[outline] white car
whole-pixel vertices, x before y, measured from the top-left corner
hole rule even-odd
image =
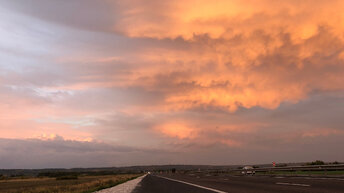
[[[248,175],[254,175],[255,173],[254,168],[251,166],[247,166],[243,167],[242,175],[243,174]]]

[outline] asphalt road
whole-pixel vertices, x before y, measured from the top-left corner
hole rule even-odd
[[[344,179],[313,178],[301,177],[284,177],[262,176],[242,176],[220,175],[216,176],[207,174],[168,174],[162,175],[147,175],[135,189],[132,193],[212,193],[216,192],[221,193],[221,192],[236,193],[344,193]]]

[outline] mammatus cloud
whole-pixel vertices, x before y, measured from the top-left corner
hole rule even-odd
[[[137,38],[147,38],[156,39],[161,41],[172,40],[169,44],[161,46],[146,47],[130,56],[96,56],[94,60],[82,58],[71,58],[68,63],[79,63],[76,69],[72,67],[65,67],[69,70],[79,70],[86,62],[86,67],[98,66],[78,78],[76,84],[85,84],[96,87],[141,87],[147,90],[163,93],[164,99],[160,109],[188,109],[196,107],[217,107],[226,109],[233,112],[239,107],[251,108],[257,106],[271,109],[275,109],[283,102],[290,102],[295,103],[304,98],[314,90],[332,91],[342,89],[342,80],[344,54],[343,49],[343,25],[341,21],[344,16],[338,9],[343,3],[339,1],[326,2],[322,1],[313,2],[307,1],[299,3],[295,1],[257,1],[253,0],[241,1],[232,0],[212,2],[204,1],[200,3],[175,1],[153,1],[147,4],[142,1],[114,2],[110,3],[106,1],[98,4],[99,13],[87,14],[81,11],[73,23],[45,12],[33,12],[36,8],[32,6],[18,5],[14,3],[17,9],[40,18],[78,27],[77,23],[82,23],[82,29],[93,30],[93,19],[87,22],[82,19],[82,15],[92,18],[106,18],[106,23],[97,24],[99,32],[120,33],[125,36]],[[39,6],[51,9],[55,3],[46,2]],[[174,47],[179,38],[183,43],[185,48]],[[66,3],[62,3],[60,8],[69,7]],[[66,9],[67,14],[76,14],[70,10]],[[108,15],[111,11],[115,11],[112,17]],[[113,73],[106,73],[109,69]],[[89,6],[94,5],[90,1]]]
[[[338,0],[322,1],[243,0],[221,1],[121,1],[67,1],[59,2],[47,0],[31,1],[0,1],[0,62],[0,138],[37,138],[42,141],[57,140],[55,136],[63,136],[61,143],[88,141],[91,147],[96,142],[114,143],[130,147],[163,148],[183,153],[200,152],[203,157],[217,156],[215,160],[204,159],[206,163],[242,162],[251,151],[285,149],[284,153],[300,150],[311,150],[308,145],[330,147],[330,140],[343,134],[343,121],[339,115],[343,114],[344,66],[344,15],[341,10],[343,2]],[[215,152],[228,148],[232,151],[246,150],[240,158],[222,157]],[[191,155],[185,162],[194,163]],[[167,156],[158,160],[174,160]],[[305,161],[305,157],[300,156],[300,161]],[[148,158],[141,163],[150,163]],[[337,159],[335,155],[328,156]]]
[[[192,2],[188,3],[180,2],[155,4],[162,12],[155,12],[150,15],[149,8],[136,9],[137,1],[133,3],[124,4],[128,9],[123,15],[124,24],[120,27],[125,35],[132,37],[145,37],[161,39],[170,39],[181,38],[191,46],[186,53],[171,49],[162,51],[158,56],[149,50],[142,60],[152,64],[142,69],[136,69],[142,76],[133,78],[141,81],[137,84],[142,84],[141,80],[148,80],[144,85],[150,89],[158,89],[161,81],[173,88],[179,88],[170,92],[166,92],[165,104],[174,109],[188,109],[196,107],[217,107],[226,109],[233,112],[239,107],[251,108],[257,106],[271,109],[275,109],[283,102],[290,102],[295,103],[305,98],[314,90],[330,91],[337,90],[342,90],[343,59],[343,26],[340,20],[344,15],[335,10],[343,3],[336,1],[324,2],[320,1],[316,3],[308,1],[300,4],[295,1],[224,1],[196,3]],[[153,18],[159,13],[163,21],[157,23]],[[139,17],[144,19],[135,20]]]

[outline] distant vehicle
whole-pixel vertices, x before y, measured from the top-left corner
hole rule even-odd
[[[243,169],[242,174],[247,175],[254,175],[255,173],[254,168],[251,166],[247,166],[243,167]]]

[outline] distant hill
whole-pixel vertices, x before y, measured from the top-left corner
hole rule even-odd
[[[91,168],[78,168],[66,169],[60,168],[38,169],[0,169],[0,175],[7,176],[54,176],[60,173],[73,173],[91,175],[106,175],[128,173],[139,173],[151,171],[155,172],[164,171],[170,171],[174,169],[178,171],[199,171],[197,170],[206,171],[224,171],[228,170],[241,168],[246,165],[150,165],[146,166],[139,166],[117,167],[113,167]],[[288,166],[299,166],[306,165],[309,163],[279,163],[275,166],[279,167]],[[255,165],[251,165],[257,168],[271,167],[273,164],[257,164]]]

